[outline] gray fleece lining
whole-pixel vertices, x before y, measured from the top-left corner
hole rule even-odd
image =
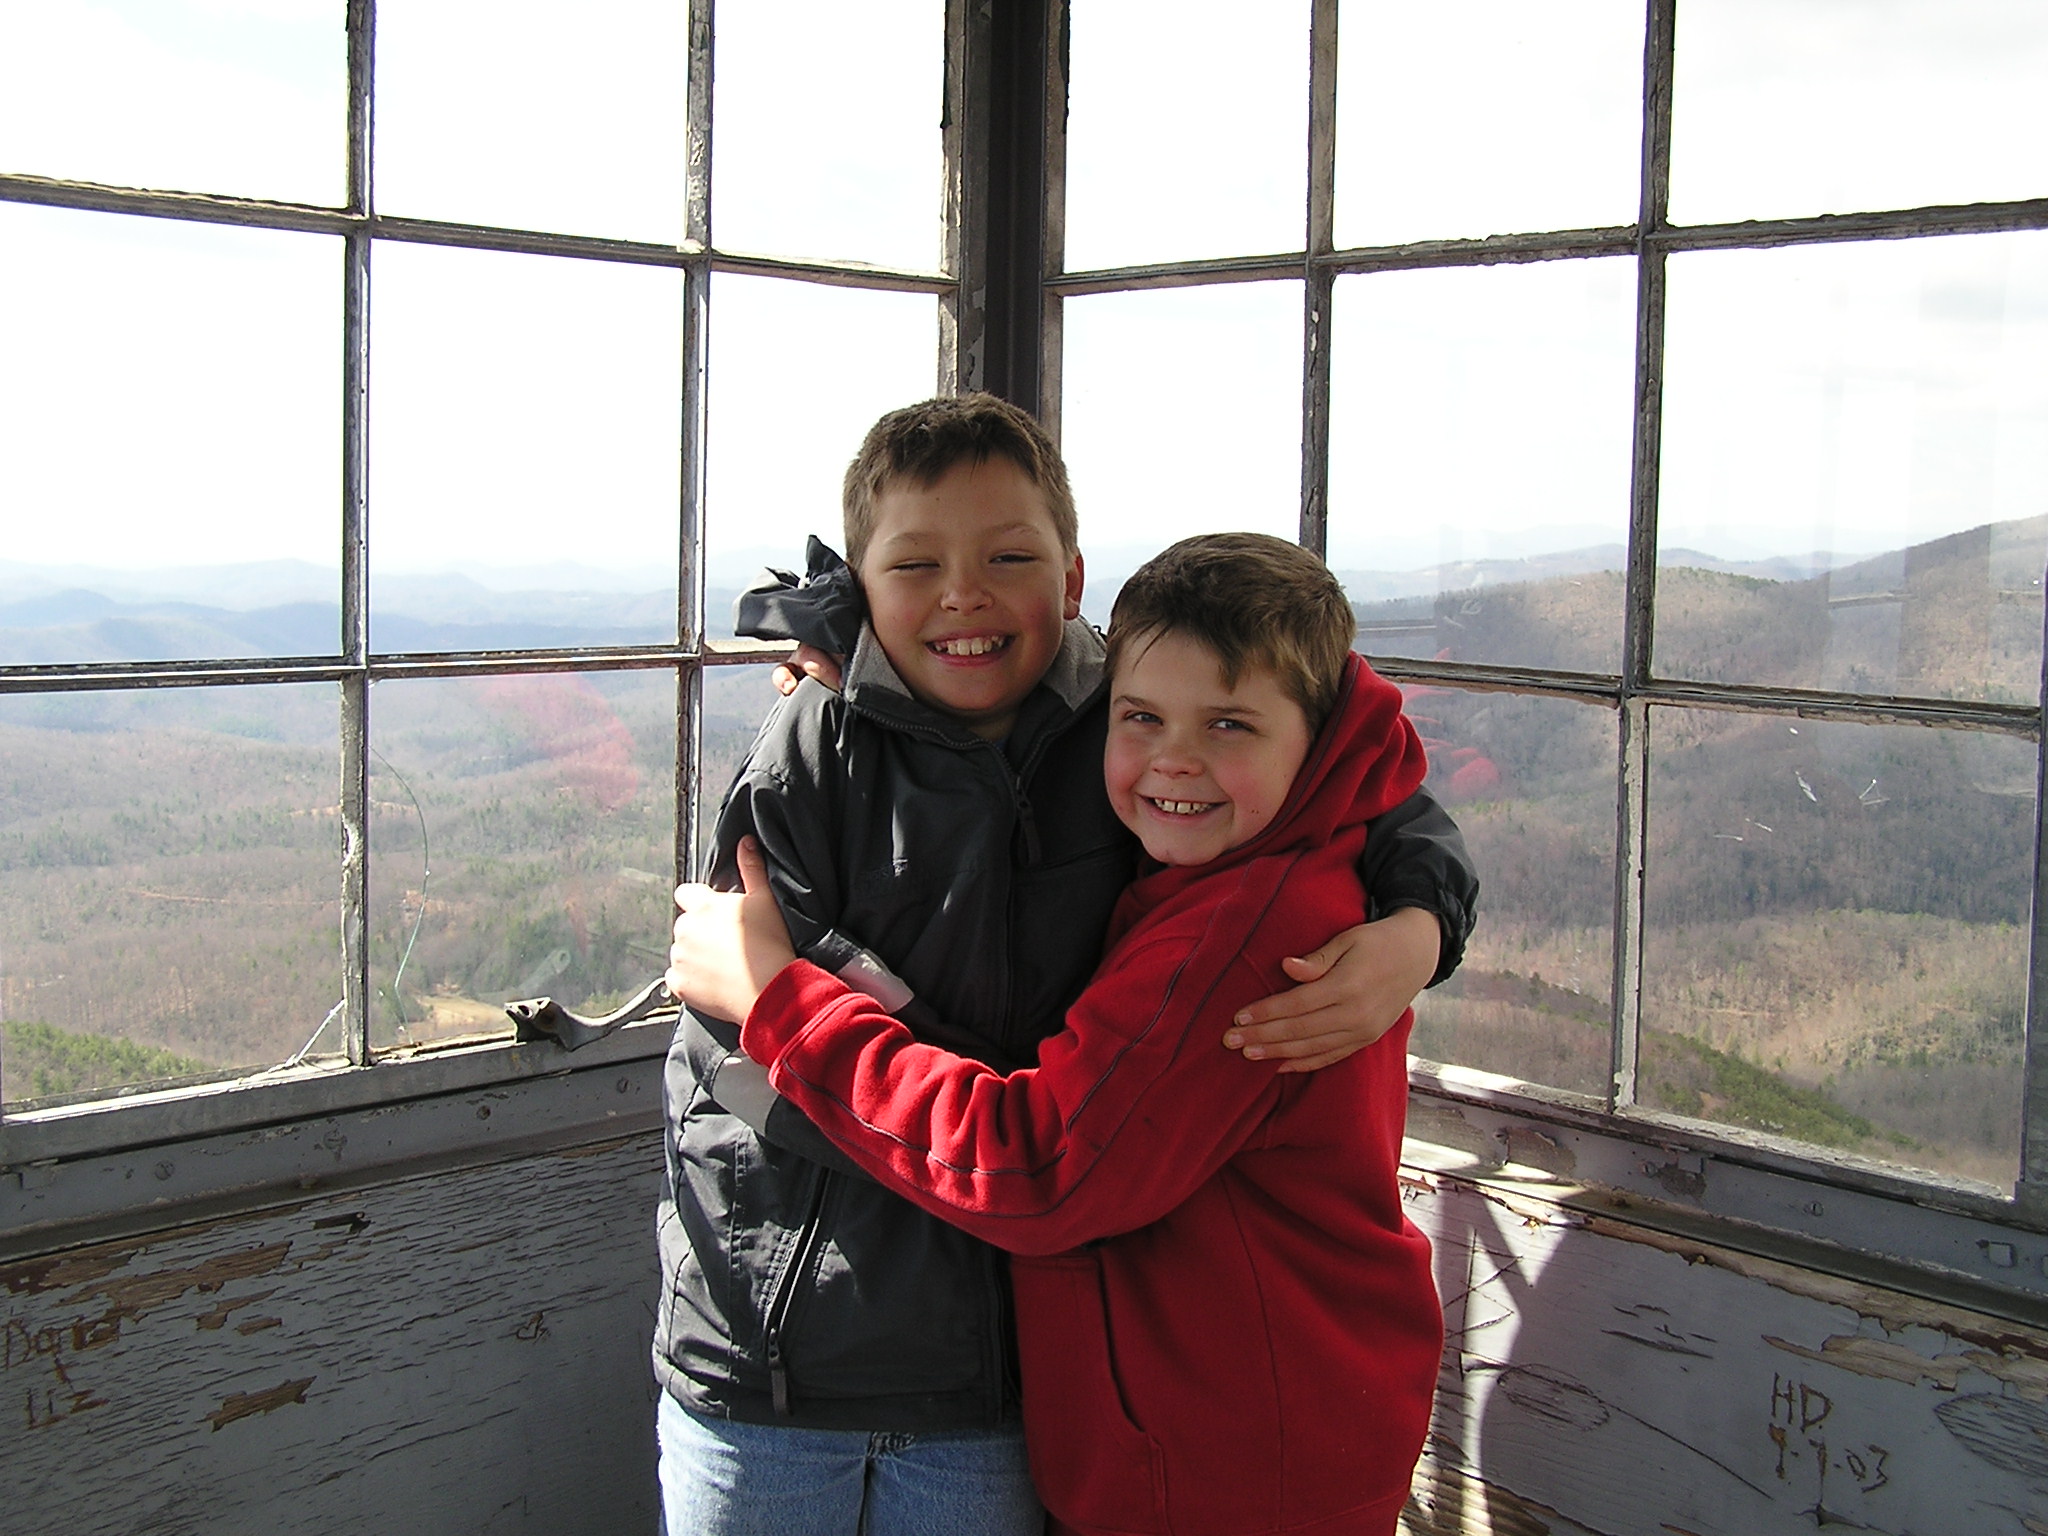
[[[1102,637],[1083,619],[1066,620],[1060,648],[1042,681],[1070,710],[1077,710],[1087,703],[1100,683],[1105,653]],[[913,697],[881,647],[870,624],[864,623],[858,644],[845,669],[843,694],[852,703],[858,703],[860,694],[871,689],[909,702]]]

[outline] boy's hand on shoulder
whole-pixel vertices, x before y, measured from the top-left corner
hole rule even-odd
[[[772,670],[771,679],[778,692],[786,697],[794,692],[805,676],[814,678],[833,691],[839,691],[843,674],[843,659],[807,644],[799,644],[790,657]]]
[[[672,995],[693,1009],[735,1022],[744,1022],[760,993],[795,956],[786,926],[769,885],[765,861],[756,840],[748,836],[738,844],[737,861],[744,890],[724,893],[696,883],[679,886],[674,894],[679,912],[673,928],[670,963],[663,979]]]
[[[1383,919],[1346,930],[1309,955],[1282,961],[1297,986],[1241,1009],[1223,1042],[1253,1060],[1276,1059],[1281,1072],[1306,1072],[1336,1063],[1381,1038],[1399,1019],[1434,974],[1442,942],[1438,917],[1423,908],[1402,908]]]

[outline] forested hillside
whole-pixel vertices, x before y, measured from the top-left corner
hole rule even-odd
[[[1664,709],[1651,714],[1641,1097],[1657,1106],[2003,1183],[2016,1169],[2035,768],[2032,741],[1987,733],[1862,727],[1722,711]],[[1616,718],[1600,706],[1414,687],[1409,706],[1431,744],[1434,784],[1464,825],[1486,882],[1480,931],[1463,973],[1418,1009],[1417,1053],[1597,1094],[1606,1090],[1613,940]],[[2030,701],[2039,687],[2041,618],[2039,521],[1984,529],[1805,580],[1774,582],[1727,571],[1667,568],[1659,575],[1657,670],[1671,676]],[[1535,658],[1562,667],[1593,667],[1619,626],[1619,575],[1581,572],[1544,581],[1443,593],[1409,648],[1459,659]],[[1364,626],[1399,622],[1403,603],[1360,606]]]
[[[341,996],[337,702],[332,688],[310,686],[0,699],[0,1016],[101,1042],[127,1042],[168,1056],[77,1046],[71,1078],[27,1071],[15,1045],[0,1066],[10,1103],[187,1071],[271,1067],[313,1043],[316,1054],[341,1048],[337,1025],[314,1038]],[[602,1008],[649,981],[664,965],[674,841],[673,673],[382,684],[374,691],[371,865],[373,1039],[382,1046],[506,1028],[503,1001],[546,992],[577,1008]],[[723,786],[773,697],[759,668],[715,673],[707,689],[706,780]]]
[[[1725,711],[1657,710],[1651,720],[1641,1096],[1669,1109],[1998,1181],[2011,1177],[2016,1147],[2035,768],[2031,741],[1985,733],[1851,726]],[[1,1070],[8,1101],[80,1093],[163,1074],[271,1066],[306,1048],[339,1049],[329,1018],[340,994],[337,699],[330,688],[311,685],[0,698],[0,1016],[12,1024]],[[503,1001],[546,992],[577,1008],[602,1008],[657,975],[663,963],[674,835],[673,673],[379,683],[373,695],[371,890],[375,1042],[394,1045],[504,1027]],[[1464,825],[1485,883],[1479,932],[1462,973],[1419,1008],[1417,1053],[1599,1095],[1606,1090],[1613,959],[1616,716],[1600,704],[1411,686],[1408,706],[1431,747],[1434,786]],[[2048,519],[1969,533],[1814,576],[1780,580],[1702,567],[1667,568],[1659,578],[1657,669],[1666,675],[2031,701],[2039,677],[2039,554]],[[1358,605],[1366,648],[1601,671],[1618,655],[1620,576],[1562,559],[1539,578]],[[773,699],[759,668],[724,668],[706,676],[705,783],[720,792]]]

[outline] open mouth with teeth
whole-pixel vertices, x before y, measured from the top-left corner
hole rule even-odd
[[[927,648],[932,654],[943,657],[969,659],[984,657],[1006,649],[1010,642],[1010,636],[983,635],[934,641],[927,644]]]
[[[1176,817],[1192,817],[1213,809],[1216,803],[1161,799],[1152,797],[1147,797],[1150,804],[1163,814]]]

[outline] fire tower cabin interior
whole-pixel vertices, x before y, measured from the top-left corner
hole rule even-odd
[[[10,1532],[655,1532],[652,1375],[663,1013],[579,1046],[516,1035],[505,1004],[543,995],[586,1017],[618,1009],[662,972],[671,901],[770,702],[771,647],[731,636],[734,591],[838,528],[838,477],[874,416],[931,394],[987,388],[1037,412],[1072,467],[1094,620],[1139,560],[1188,532],[1253,527],[1322,552],[1356,605],[1359,650],[1401,688],[1484,880],[1478,929],[1460,971],[1418,1003],[1403,1193],[1432,1243],[1448,1338],[1407,1531],[1762,1536],[1833,1526],[1911,1536],[2048,1534],[2048,946],[2042,920],[2043,572],[2048,536],[2048,9],[2034,0],[591,0],[75,0],[0,8],[0,1308],[0,1521]]]

